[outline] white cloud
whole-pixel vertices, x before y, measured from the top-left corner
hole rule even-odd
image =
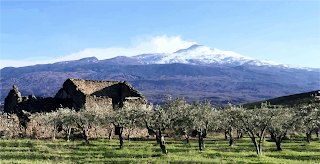
[[[91,48],[87,48],[83,51],[76,53],[71,54],[71,55],[56,59],[40,61],[30,62],[22,61],[18,61],[0,60],[0,65],[1,63],[0,69],[11,66],[12,67],[19,67],[38,64],[45,64],[58,62],[62,61],[77,60],[82,58],[95,56],[100,60],[109,59],[118,56],[133,56],[141,54],[152,53],[169,53],[174,52],[180,49],[184,49],[189,47],[197,42],[192,42],[184,41],[178,36],[172,37],[168,37],[165,35],[163,36],[158,36],[153,38],[148,42],[143,42],[133,48],[116,48],[112,47],[103,49]]]

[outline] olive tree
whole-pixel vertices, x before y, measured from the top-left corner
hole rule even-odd
[[[68,122],[67,123],[66,118],[70,118],[70,112],[71,110],[67,108],[59,108],[55,111],[48,112],[44,113],[44,112],[39,113],[35,113],[31,115],[31,118],[40,118],[36,120],[39,120],[42,124],[42,125],[46,126],[48,131],[49,130],[52,131],[52,140],[55,141],[56,137],[56,133],[60,131],[64,125],[68,125],[66,126],[72,125],[73,121],[74,120],[72,120]]]
[[[261,108],[248,109],[244,109],[244,108],[240,106],[240,107],[233,106],[234,115],[238,122],[238,126],[241,126],[242,129],[247,132],[253,143],[256,149],[257,154],[262,155],[262,144],[267,127],[270,123],[271,119],[273,118],[273,114],[270,111],[266,106],[262,106]],[[257,141],[256,136],[259,140]]]
[[[203,103],[195,102],[190,108],[191,115],[193,116],[191,122],[193,129],[197,131],[198,135],[199,149],[200,151],[204,149],[205,147],[205,145],[203,139],[207,134],[208,131],[217,128],[219,123],[218,122],[218,111],[211,105],[209,101],[207,101]]]
[[[281,143],[285,137],[285,136],[289,131],[294,129],[294,119],[293,121],[294,115],[294,110],[291,108],[278,106],[278,107],[271,108],[269,109],[273,114],[274,116],[271,118],[270,123],[267,127],[267,131],[268,131],[272,139],[276,144],[277,148],[278,151],[282,151],[282,148]]]
[[[153,110],[154,106],[152,104],[150,105],[145,109],[147,110],[143,110],[143,112],[142,116],[143,122],[148,131],[148,134],[151,135],[156,135],[157,144],[160,144],[160,140],[159,135],[157,132],[157,130],[155,126],[154,127],[155,121],[156,120],[153,120],[154,111]],[[160,107],[158,106],[157,106],[155,107]]]
[[[319,100],[319,96],[316,95],[311,101],[312,102],[308,103],[301,104],[295,107],[296,113],[294,120],[296,129],[303,133],[305,133],[307,137],[307,141],[310,145],[312,138],[312,132],[318,128],[320,124],[320,117],[319,106],[320,101]]]
[[[83,108],[77,112],[72,114],[71,117],[75,123],[82,132],[83,137],[85,140],[86,144],[89,144],[88,135],[88,130],[92,128],[94,126],[99,126],[101,122],[100,122],[103,116],[104,118],[104,116],[102,113],[98,112],[95,110],[91,110]]]
[[[74,121],[77,117],[77,114],[75,110],[66,108],[61,108],[57,111],[58,113],[59,118],[61,125],[62,129],[65,133],[66,135],[66,139],[68,143],[70,141],[70,137],[71,135],[72,129],[76,128],[77,126],[76,122]]]
[[[150,106],[152,107],[147,108],[144,113],[143,118],[146,128],[147,126],[148,131],[156,134],[157,142],[161,143],[160,144],[160,147],[162,151],[163,154],[167,154],[168,153],[165,146],[165,143],[163,135],[162,135],[165,129],[168,129],[173,126],[171,126],[171,118],[167,111],[167,109],[170,107],[166,106],[154,106],[156,107]]]
[[[130,136],[136,128],[140,128],[144,127],[143,124],[142,116],[143,112],[142,111],[142,107],[139,105],[133,105],[131,106],[127,106],[125,107],[126,111],[125,116],[126,122],[125,127],[127,130],[127,134],[128,140],[130,143]]]
[[[122,136],[124,127],[125,128],[128,128],[128,138],[130,138],[130,134],[132,131],[134,129],[140,125],[142,121],[140,121],[142,113],[141,109],[139,105],[135,106],[128,106],[120,108],[114,108],[116,109],[110,111],[109,114],[105,115],[105,120],[110,123],[114,125],[116,135],[119,135],[120,145],[120,149],[124,148],[123,147],[123,136]]]
[[[231,104],[228,105],[231,107],[219,110],[220,112],[218,120],[219,120],[219,126],[218,128],[225,131],[225,137],[227,140],[227,134],[229,134],[229,146],[233,146],[234,142],[234,141],[233,132],[232,134],[233,129],[237,129],[237,131],[241,131],[242,129],[242,128],[239,123],[239,118],[238,120],[234,107],[233,109]]]
[[[179,98],[179,96],[176,100],[172,101],[169,100],[166,106],[166,108],[167,112],[171,119],[171,128],[174,132],[175,131],[176,136],[181,137],[183,134],[188,144],[189,142],[189,138],[194,130],[192,124],[192,120],[194,116],[191,115],[190,108],[191,105],[187,103],[184,99],[185,98]]]
[[[48,130],[52,131],[52,140],[55,141],[56,137],[57,129],[60,124],[61,126],[61,121],[59,116],[59,112],[57,111],[52,111],[54,112],[43,113],[45,114],[41,115],[41,119],[45,126],[47,126]]]
[[[105,115],[105,120],[109,122],[114,125],[115,129],[115,134],[118,135],[119,135],[120,145],[120,149],[124,148],[123,147],[123,137],[122,139],[123,128],[127,123],[126,117],[126,113],[127,113],[124,108],[116,108],[115,110],[111,111],[110,112],[108,115]]]

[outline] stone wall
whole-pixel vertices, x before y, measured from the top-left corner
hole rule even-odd
[[[105,105],[110,105],[110,100],[112,103],[112,107],[114,108],[118,106],[122,107],[127,97],[135,97],[137,102],[146,104],[146,101],[143,95],[134,89],[131,85],[126,82],[120,81],[122,82],[116,81],[96,81],[92,80],[74,79],[69,78],[63,85],[63,88],[59,90],[55,97],[56,98],[69,98],[73,99],[73,105],[76,109],[80,109],[81,107],[88,106],[93,106],[98,103],[92,100],[99,100],[98,104]],[[102,103],[103,99],[107,101],[106,104]],[[94,98],[87,98],[87,96],[96,97]]]
[[[146,105],[148,104],[144,103],[144,100],[138,97],[126,97],[124,102],[123,103],[123,107],[130,107],[134,106],[139,107],[143,109],[146,109]]]
[[[22,97],[20,92],[19,92],[17,87],[15,86],[13,86],[13,89],[11,89],[8,95],[5,99],[4,110],[4,112],[16,112],[16,106],[22,101]]]
[[[13,86],[5,100],[4,112],[9,113],[15,113],[19,114],[23,110],[33,113],[40,112],[48,112],[53,111],[60,107],[60,106],[72,108],[72,99],[68,98],[67,99],[53,98],[37,98],[33,95],[25,96],[21,96],[21,94],[16,86]]]
[[[132,87],[129,83],[125,82],[123,82],[121,87],[122,87],[121,90],[121,100],[124,101],[127,99],[137,100],[142,101],[140,102],[146,104],[146,101],[144,96],[139,92]]]
[[[102,96],[96,97],[95,95],[93,96],[86,96],[86,100],[85,107],[87,109],[95,108],[96,106],[101,107],[107,109],[112,109],[113,107],[112,103],[112,99],[107,97]]]
[[[55,98],[59,98],[64,99],[68,98],[72,99],[72,106],[77,110],[78,110],[83,107],[84,107],[86,96],[80,88],[75,84],[74,83],[71,79],[69,79],[65,81],[63,85],[63,89],[62,87],[55,96]]]

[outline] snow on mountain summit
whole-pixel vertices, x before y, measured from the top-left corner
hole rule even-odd
[[[205,65],[209,64],[228,65],[232,66],[247,65],[260,66],[275,67],[286,68],[284,69],[291,68],[299,69],[314,70],[310,68],[287,65],[266,60],[260,60],[238,54],[234,52],[230,51],[222,51],[218,49],[214,48],[207,47],[202,45],[194,44],[188,48],[179,50],[175,52],[171,53],[158,53],[144,54],[138,55],[131,57],[138,60],[140,64],[164,64],[181,63],[195,65]]]
[[[201,45],[200,45],[195,44],[190,47],[186,49],[182,49],[177,51],[173,53],[163,53],[145,54],[134,56],[133,58],[140,60],[141,64],[165,64],[176,63],[195,64],[199,64],[199,62],[203,64],[217,63],[218,64],[235,64],[239,65],[243,64],[249,60],[253,60],[253,58],[251,58],[237,54],[233,52],[229,51],[222,51],[215,48],[212,48]]]

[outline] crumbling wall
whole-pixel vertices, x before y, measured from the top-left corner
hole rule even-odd
[[[16,110],[16,106],[22,101],[22,97],[20,92],[19,92],[17,87],[14,84],[13,89],[11,89],[7,97],[5,98],[4,111],[5,112],[9,113],[14,112],[12,113],[17,112]]]
[[[62,106],[71,108],[72,106],[72,99],[66,98],[67,99],[53,98],[37,98],[33,95],[25,96],[21,96],[21,94],[16,86],[13,86],[13,89],[11,89],[8,95],[5,99],[5,105],[4,112],[9,113],[15,113],[19,114],[23,110],[24,110],[31,113],[42,112],[48,112],[53,111]]]
[[[33,94],[26,97],[22,97],[16,86],[13,86],[5,100],[4,112],[13,113],[18,113],[24,110],[33,113],[42,111],[49,112],[57,108],[62,107],[74,108],[78,110],[84,107],[91,108],[97,106],[108,108],[112,106],[113,109],[118,106],[121,107],[125,104],[137,105],[140,104],[146,104],[146,100],[142,94],[134,89],[130,84],[124,81],[98,81],[78,79],[73,79],[69,78],[64,82],[63,86],[57,93],[54,98],[36,98]]]
[[[93,106],[98,103],[89,98],[89,99],[85,96],[105,97],[106,102],[109,102],[111,98],[113,108],[120,106],[121,107],[123,106],[125,101],[127,101],[126,98],[131,97],[136,97],[139,99],[135,99],[136,103],[142,103],[146,104],[146,101],[143,95],[137,91],[128,83],[124,81],[118,82],[120,81],[96,81],[92,80],[74,79],[69,78],[63,85],[63,88],[59,90],[55,97],[58,98],[72,98],[74,105],[77,109],[84,106]],[[94,98],[100,102],[97,104],[106,105],[100,101],[101,100]],[[106,104],[109,105],[109,103]]]
[[[83,89],[79,88],[78,84],[75,84],[73,80],[72,79],[68,79],[64,82],[63,87],[64,88],[61,88],[55,96],[55,98],[67,99],[68,98],[72,99],[72,107],[73,107],[77,110],[78,110],[83,107],[84,107],[86,96],[84,92],[83,93]]]
[[[72,99],[65,99],[53,98],[50,97],[46,98],[37,98],[36,100],[32,99],[28,99],[27,101],[23,101],[18,105],[19,111],[23,110],[27,111],[31,113],[42,112],[49,112],[54,111],[58,108],[61,107],[65,107],[72,108]]]
[[[146,106],[146,101],[143,95],[126,82],[112,81],[99,81],[76,79],[67,79],[62,88],[58,91],[54,98],[49,97],[47,98],[37,98],[33,95],[22,97],[16,86],[13,86],[5,100],[4,108],[4,112],[9,113],[16,113],[19,119],[19,123],[24,127],[27,128],[27,123],[30,121],[29,114],[24,114],[22,110],[32,113],[41,112],[50,112],[62,107],[74,108],[78,110],[83,107],[93,110],[108,110],[120,106],[120,107],[127,106],[137,106],[141,107]],[[33,126],[31,128],[30,134],[34,135],[36,138],[41,136],[40,133],[41,129],[37,129],[41,126],[32,121]],[[147,130],[134,129],[131,135],[132,137],[139,136],[146,134]],[[98,135],[97,130],[93,134]],[[124,134],[130,131],[126,130]],[[107,134],[105,131],[101,134]]]
[[[104,88],[95,92],[89,95],[91,96],[95,96],[97,97],[104,96],[112,99],[112,105],[114,109],[115,107],[120,105],[122,101],[121,100],[121,85],[120,87],[119,83],[116,83],[112,85]]]
[[[132,87],[129,83],[125,82],[121,82],[122,86],[121,84],[122,89],[121,87],[122,92],[121,99],[124,100],[126,96],[127,97],[139,97],[144,99],[144,96],[139,92]]]
[[[85,108],[88,109],[95,108],[97,106],[107,109],[111,109],[113,108],[112,99],[104,96],[100,96],[98,97],[94,95],[92,96],[87,95],[86,98]]]
[[[147,103],[144,96],[139,92],[132,87],[129,83],[125,82],[123,82],[121,87],[121,98],[123,105],[124,106],[128,106],[133,105],[137,106],[143,104],[144,109]]]

